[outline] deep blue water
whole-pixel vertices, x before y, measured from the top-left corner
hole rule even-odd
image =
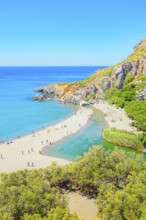
[[[32,101],[32,96],[36,94],[32,91],[37,87],[57,82],[70,82],[84,79],[93,73],[97,69],[103,67],[0,67],[0,140],[16,137],[18,135],[24,135],[29,132],[36,129],[42,128],[42,126],[48,125],[59,121],[73,114],[76,109],[72,106],[60,104],[59,102],[55,101],[38,102]]]

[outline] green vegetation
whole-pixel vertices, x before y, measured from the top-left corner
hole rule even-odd
[[[92,75],[84,80],[78,82],[78,88],[83,87],[86,85],[91,83],[92,81],[97,80],[104,76],[108,76],[106,75],[110,76],[112,74],[113,68],[114,67],[107,67],[109,68],[102,69],[97,71]]]
[[[107,141],[114,144],[121,146],[123,146],[133,148],[137,150],[144,150],[142,149],[146,148],[146,133],[139,134],[135,134],[122,130],[118,130],[114,128],[110,128],[112,129],[105,129],[103,132],[103,138]]]
[[[58,82],[57,85],[63,86],[73,84],[72,82]]]
[[[96,94],[92,93],[90,94],[83,100],[88,101],[91,99],[94,99],[95,95]]]
[[[105,98],[110,102],[108,103],[114,104],[118,107],[122,107],[123,108],[125,106],[126,102],[129,102],[133,100],[136,100],[135,95],[134,86],[135,88],[134,84],[129,85],[128,83],[128,85],[124,85],[122,89],[120,90],[119,90],[114,87],[113,87],[110,89],[106,91]]]
[[[49,168],[45,170],[23,171],[18,171],[17,173],[7,174],[1,174],[0,195],[0,219],[7,219],[14,220],[12,219],[33,220],[31,219],[37,220],[41,219],[46,220],[58,220],[60,215],[62,220],[67,220],[69,219],[74,220],[78,219],[75,215],[71,215],[67,207],[67,203],[65,198],[61,190],[54,186],[51,182],[55,183],[57,176],[58,178],[58,173],[62,168],[57,169],[55,164],[52,164]],[[59,178],[61,178],[62,172]],[[51,172],[56,171],[53,173]]]
[[[81,157],[75,162],[65,166],[59,166],[54,163],[46,169],[34,170],[30,171],[24,170],[9,174],[1,174],[0,195],[0,219],[5,220],[76,220],[78,219],[76,215],[70,214],[65,196],[65,191],[77,191],[91,198],[96,198],[97,206],[99,211],[98,215],[104,220],[144,220],[146,215],[146,165],[141,157],[134,154],[116,150],[112,152],[104,150],[102,147],[95,147],[90,149],[88,153],[85,153],[84,157]]]
[[[146,100],[144,101],[134,101],[127,103],[126,102],[125,111],[127,112],[128,116],[136,120],[137,121],[133,124],[136,126],[140,129],[144,131],[146,131]]]
[[[139,90],[144,88],[146,80],[146,78],[144,75],[140,74],[138,74],[136,78],[133,78],[132,74],[128,74],[125,79],[124,81],[124,85],[122,89],[116,89],[114,85],[108,90],[106,91],[105,96],[109,103],[114,104],[118,107],[124,108],[127,114],[136,121],[134,124],[137,127],[141,130],[146,131],[146,113],[145,115],[146,107],[146,101],[140,101],[136,100],[136,91],[140,91]],[[140,83],[135,83],[138,82]]]

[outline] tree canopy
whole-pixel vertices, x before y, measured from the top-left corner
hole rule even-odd
[[[30,171],[26,170],[8,174],[1,174],[0,193],[0,219],[5,220],[73,220],[77,220],[78,218],[75,214],[71,214],[68,208],[66,194],[69,191],[76,191],[91,198],[95,198],[98,209],[98,214],[102,220],[144,220],[146,215],[146,165],[143,161],[142,156],[135,155],[134,153],[125,153],[124,151],[120,150],[109,151],[97,146],[90,149],[83,157],[79,157],[77,161],[65,166],[59,166],[55,163],[45,169],[34,170]]]

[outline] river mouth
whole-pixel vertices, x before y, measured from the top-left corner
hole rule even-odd
[[[92,107],[92,109],[94,113],[93,119],[88,122],[86,126],[84,126],[81,130],[74,134],[64,138],[61,140],[57,142],[52,146],[47,146],[43,148],[42,152],[44,155],[56,157],[65,159],[70,161],[74,161],[78,156],[82,156],[84,153],[88,151],[88,149],[96,145],[101,145],[103,142],[102,133],[102,129],[104,129],[108,127],[108,126],[104,118],[104,116],[102,112]]]
[[[146,163],[146,154],[143,154],[131,148],[118,146],[107,142],[103,140],[102,133],[102,129],[104,129],[108,127],[108,125],[104,118],[104,113],[99,110],[98,110],[93,107],[89,107],[93,109],[94,115],[93,119],[88,122],[86,126],[84,126],[81,130],[74,134],[70,135],[55,143],[51,146],[45,146],[42,151],[42,154],[53,157],[65,159],[71,161],[75,161],[79,156],[83,156],[85,152],[86,152],[92,147],[96,145],[101,145],[105,148],[104,149],[113,151],[114,150],[123,150],[128,153],[129,152],[135,153],[136,154],[143,157],[142,158]]]

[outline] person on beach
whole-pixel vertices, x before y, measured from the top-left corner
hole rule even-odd
[[[22,150],[22,155],[24,155],[24,152]]]
[[[40,142],[43,144],[43,141]]]
[[[41,150],[39,150],[39,154],[42,154]]]
[[[34,167],[33,161],[32,163],[32,167]]]
[[[33,152],[34,152],[32,147],[31,150]]]
[[[30,163],[28,161],[27,165],[30,166]]]

